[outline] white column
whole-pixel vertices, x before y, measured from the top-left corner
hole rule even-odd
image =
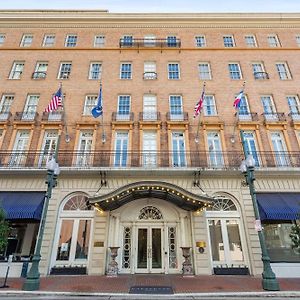
[[[186,238],[185,233],[186,235],[184,221],[184,216],[182,215],[180,215],[180,225],[181,237],[181,241],[182,245],[179,246],[182,247],[187,246],[186,243]]]
[[[119,240],[119,238],[120,232],[119,234],[120,228],[120,216],[119,214],[115,216],[115,234],[113,246],[120,246],[121,244]]]

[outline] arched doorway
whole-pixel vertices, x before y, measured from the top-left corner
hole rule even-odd
[[[248,266],[244,232],[242,229],[242,225],[239,210],[233,199],[228,195],[224,194],[215,196],[215,201],[212,207],[207,208],[206,213],[210,242],[211,256],[212,264],[215,272],[220,269],[225,269],[227,273],[230,267],[232,269],[246,269]]]

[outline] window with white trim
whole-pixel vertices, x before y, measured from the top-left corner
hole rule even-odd
[[[276,63],[276,68],[280,79],[282,80],[286,80],[291,79],[291,74],[288,66],[286,62],[280,62]]]
[[[300,46],[300,35],[297,35],[296,38],[296,43],[299,48]]]
[[[77,43],[77,35],[71,34],[73,35],[67,35],[65,41],[65,47],[76,47]]]
[[[97,101],[98,97],[97,95],[87,95],[85,98],[84,108],[83,113],[83,115],[91,116],[92,115],[91,110],[97,105]]]
[[[213,116],[217,115],[216,105],[215,103],[215,99],[213,95],[205,95],[204,100],[203,106],[204,110],[204,115],[207,116]]]
[[[212,79],[211,74],[210,64],[207,62],[200,62],[198,65],[199,74],[199,78],[202,80],[210,80]]]
[[[156,66],[156,62],[154,61],[145,61],[144,64],[144,79],[157,79]]]
[[[262,75],[265,71],[264,64],[261,62],[253,62],[252,64],[252,68],[253,74],[255,79],[261,79],[262,77]]]
[[[276,109],[271,95],[265,95],[261,96],[261,101],[263,106],[264,114],[267,119],[270,119],[277,118]]]
[[[48,66],[48,62],[37,62],[35,69],[35,71],[32,77],[34,79],[39,79],[46,78]]]
[[[170,119],[173,120],[183,120],[183,109],[182,96],[180,95],[171,95],[169,96],[170,114]]]
[[[121,40],[122,41],[122,45],[125,46],[129,46],[130,48],[133,44],[133,36],[131,35],[124,35]]]
[[[224,38],[223,39],[224,47],[235,47],[235,43],[233,35],[226,35],[222,37]]]
[[[275,33],[274,35],[269,35],[267,39],[268,39],[268,43],[270,47],[280,47],[280,42],[278,37]]]
[[[256,39],[254,35],[245,35],[245,42],[247,47],[257,47],[257,44]]]
[[[94,47],[103,47],[105,44],[105,36],[103,35],[96,35],[94,38]]]
[[[300,108],[299,99],[297,95],[289,95],[291,96],[287,96],[286,98],[289,106],[290,112],[291,115],[294,120],[297,118],[297,120],[300,120]]]
[[[0,120],[7,120],[10,114],[10,109],[14,99],[14,95],[8,94],[3,94],[1,99],[0,106]]]
[[[6,38],[5,34],[1,34],[0,32],[0,45],[1,47],[4,43]]]
[[[23,47],[30,47],[32,43],[33,39],[33,35],[29,34],[24,34],[22,38],[20,46]]]
[[[53,34],[47,34],[44,36],[43,43],[43,47],[50,47],[54,46],[55,42],[55,35]]]
[[[242,79],[242,76],[240,67],[239,63],[229,63],[228,66],[229,70],[230,78],[234,80],[238,80]]]
[[[21,76],[23,72],[24,66],[24,62],[15,61],[13,64],[9,77],[9,79],[21,79]]]
[[[176,47],[177,45],[177,37],[175,36],[167,36],[167,46],[170,47]]]
[[[180,70],[179,63],[168,63],[168,79],[176,79],[174,80],[180,79]]]
[[[117,120],[129,120],[130,116],[130,112],[131,96],[129,95],[119,95],[118,98],[118,105],[117,116]]]
[[[203,48],[201,47],[206,47],[206,39],[204,35],[199,35],[195,37],[195,38],[196,47]]]
[[[35,118],[37,107],[40,97],[39,95],[29,95],[28,94],[27,99],[23,112],[22,116],[22,120],[32,120]]]
[[[58,79],[69,79],[71,71],[72,65],[72,63],[70,62],[61,62],[60,65],[60,67],[58,75]]]
[[[90,64],[89,75],[89,79],[95,80],[99,80],[101,78],[102,68],[102,64],[99,62],[91,62]]]
[[[121,63],[120,68],[120,79],[132,79],[132,63],[128,62]]]

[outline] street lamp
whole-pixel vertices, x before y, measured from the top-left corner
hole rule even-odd
[[[52,189],[57,186],[57,176],[59,175],[60,171],[58,163],[56,161],[55,157],[58,157],[56,152],[54,156],[46,163],[47,171],[47,179],[45,183],[47,184],[47,191],[44,198],[44,204],[40,224],[34,255],[32,259],[32,263],[31,268],[27,275],[26,279],[23,286],[23,290],[31,291],[39,289],[40,285],[40,280],[39,265],[41,258],[41,247],[44,231],[47,212],[49,203],[52,193]]]
[[[279,284],[273,271],[270,264],[270,260],[267,249],[265,241],[264,233],[263,233],[260,219],[258,206],[256,197],[256,193],[254,185],[255,178],[254,173],[255,165],[255,161],[252,155],[248,154],[245,161],[244,159],[240,166],[240,171],[245,175],[246,182],[249,187],[252,201],[254,209],[255,219],[255,228],[258,232],[259,239],[262,253],[263,270],[262,277],[262,286],[264,290],[275,291],[280,290]]]

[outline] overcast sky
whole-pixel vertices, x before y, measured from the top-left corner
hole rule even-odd
[[[300,12],[300,0],[249,0],[245,1],[239,0],[153,0],[149,1],[137,0],[0,0],[0,9],[107,9],[111,12]]]

